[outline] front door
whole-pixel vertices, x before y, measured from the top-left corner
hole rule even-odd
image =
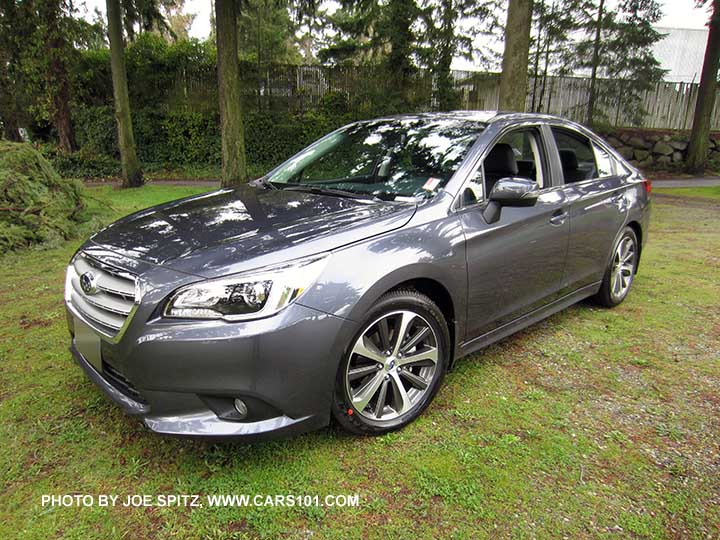
[[[557,298],[561,287],[569,236],[569,224],[567,202],[561,187],[553,185],[548,164],[548,151],[539,129],[530,127],[512,131],[502,136],[495,144],[465,189],[462,208],[459,213],[465,236],[468,274],[468,305],[467,340],[475,338],[509,322]],[[488,224],[482,214],[487,202],[487,194],[498,179],[506,176],[528,178],[538,182],[541,192],[535,205],[531,207],[503,207],[498,221]]]

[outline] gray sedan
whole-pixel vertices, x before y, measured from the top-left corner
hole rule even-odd
[[[628,296],[648,234],[650,182],[596,135],[577,124],[552,116],[487,112],[455,112],[399,116],[355,123],[327,135],[250,185],[221,190],[157,206],[123,218],[90,238],[74,256],[67,270],[65,297],[74,356],[91,380],[130,414],[136,415],[154,432],[173,435],[253,438],[293,434],[325,426],[333,419],[353,433],[380,434],[406,426],[429,405],[453,362],[585,298],[613,308]]]

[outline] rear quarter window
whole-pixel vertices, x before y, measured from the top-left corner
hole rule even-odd
[[[629,167],[621,160],[615,158],[613,161],[615,165],[616,174],[623,176],[628,176],[633,173]]]
[[[593,148],[596,162],[596,173],[598,178],[612,176],[615,174],[614,161],[608,153],[597,145],[593,144]]]

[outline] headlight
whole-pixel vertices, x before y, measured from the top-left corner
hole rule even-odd
[[[242,320],[265,317],[278,312],[300,297],[316,280],[326,265],[329,256],[314,257],[235,276],[201,282],[184,287],[175,292],[167,303],[164,312],[165,317],[180,318]]]

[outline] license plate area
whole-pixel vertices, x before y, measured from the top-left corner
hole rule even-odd
[[[74,318],[74,334],[75,346],[78,351],[98,372],[102,372],[101,339],[94,330],[78,318]]]

